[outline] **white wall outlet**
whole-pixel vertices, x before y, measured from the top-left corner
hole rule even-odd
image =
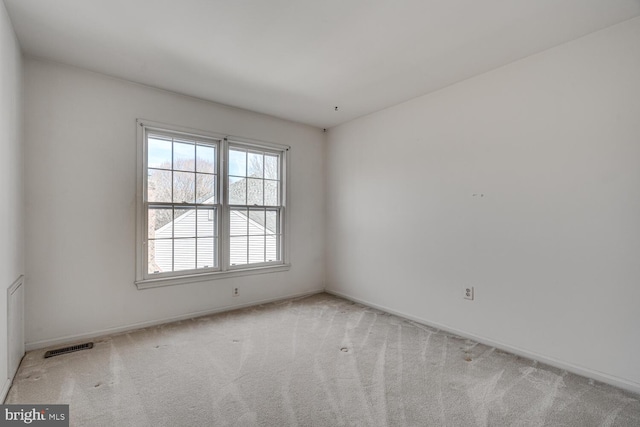
[[[463,289],[463,295],[464,299],[473,300],[474,300],[474,287],[470,286],[464,286]]]
[[[232,296],[235,297],[239,296],[239,289],[238,287],[234,287],[232,292]]]

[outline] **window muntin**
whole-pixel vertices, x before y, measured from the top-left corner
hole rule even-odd
[[[281,260],[280,243],[282,236],[280,224],[280,212],[278,208],[269,208],[253,207],[241,208],[235,207],[230,210],[230,266],[277,262]]]
[[[139,288],[169,285],[241,274],[254,274],[265,270],[281,271],[289,268],[285,250],[285,183],[288,146],[245,140],[234,140],[178,128],[138,121],[140,126],[139,143],[140,163],[138,231],[138,255],[136,283]]]
[[[282,239],[282,171],[282,153],[251,147],[246,147],[241,144],[230,143],[228,153],[228,182],[227,191],[229,207],[229,263],[231,268],[255,264],[277,263],[282,261],[281,243]]]
[[[146,162],[146,171],[144,183],[146,198],[145,202],[148,234],[146,244],[147,276],[160,276],[176,272],[218,270],[219,248],[218,213],[220,208],[217,197],[219,140],[178,136],[158,130],[149,130],[145,132]]]

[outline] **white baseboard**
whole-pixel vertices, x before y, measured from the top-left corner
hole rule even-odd
[[[435,322],[414,316],[377,304],[358,298],[349,295],[345,293],[325,288],[325,292],[370,307],[440,330],[473,340],[482,344],[502,350],[525,358],[534,360],[578,375],[596,380],[640,395],[640,384],[626,379],[614,376],[594,370],[527,350],[516,347],[478,335],[472,334]]]
[[[167,323],[199,317],[263,304],[308,296],[324,292],[323,288],[317,290],[293,294],[244,303],[245,304],[230,305],[208,310],[193,312],[187,314],[131,324],[122,326],[94,331],[87,333],[65,336],[57,338],[30,342],[25,343],[26,351],[30,351],[61,344],[70,344],[74,342],[106,336]]]
[[[0,402],[4,404],[5,400],[7,396],[12,383],[12,379],[6,379],[1,391],[0,392]]]

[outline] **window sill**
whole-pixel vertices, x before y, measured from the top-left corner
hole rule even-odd
[[[291,264],[280,264],[282,265],[256,267],[237,270],[233,270],[221,272],[214,272],[173,277],[152,279],[140,280],[134,281],[138,290],[160,287],[178,285],[236,277],[286,271],[290,270]]]

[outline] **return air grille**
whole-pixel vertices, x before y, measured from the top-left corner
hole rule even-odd
[[[87,349],[92,349],[95,343],[92,342],[82,344],[70,346],[58,349],[47,351],[44,356],[44,358],[47,358],[60,355]]]

